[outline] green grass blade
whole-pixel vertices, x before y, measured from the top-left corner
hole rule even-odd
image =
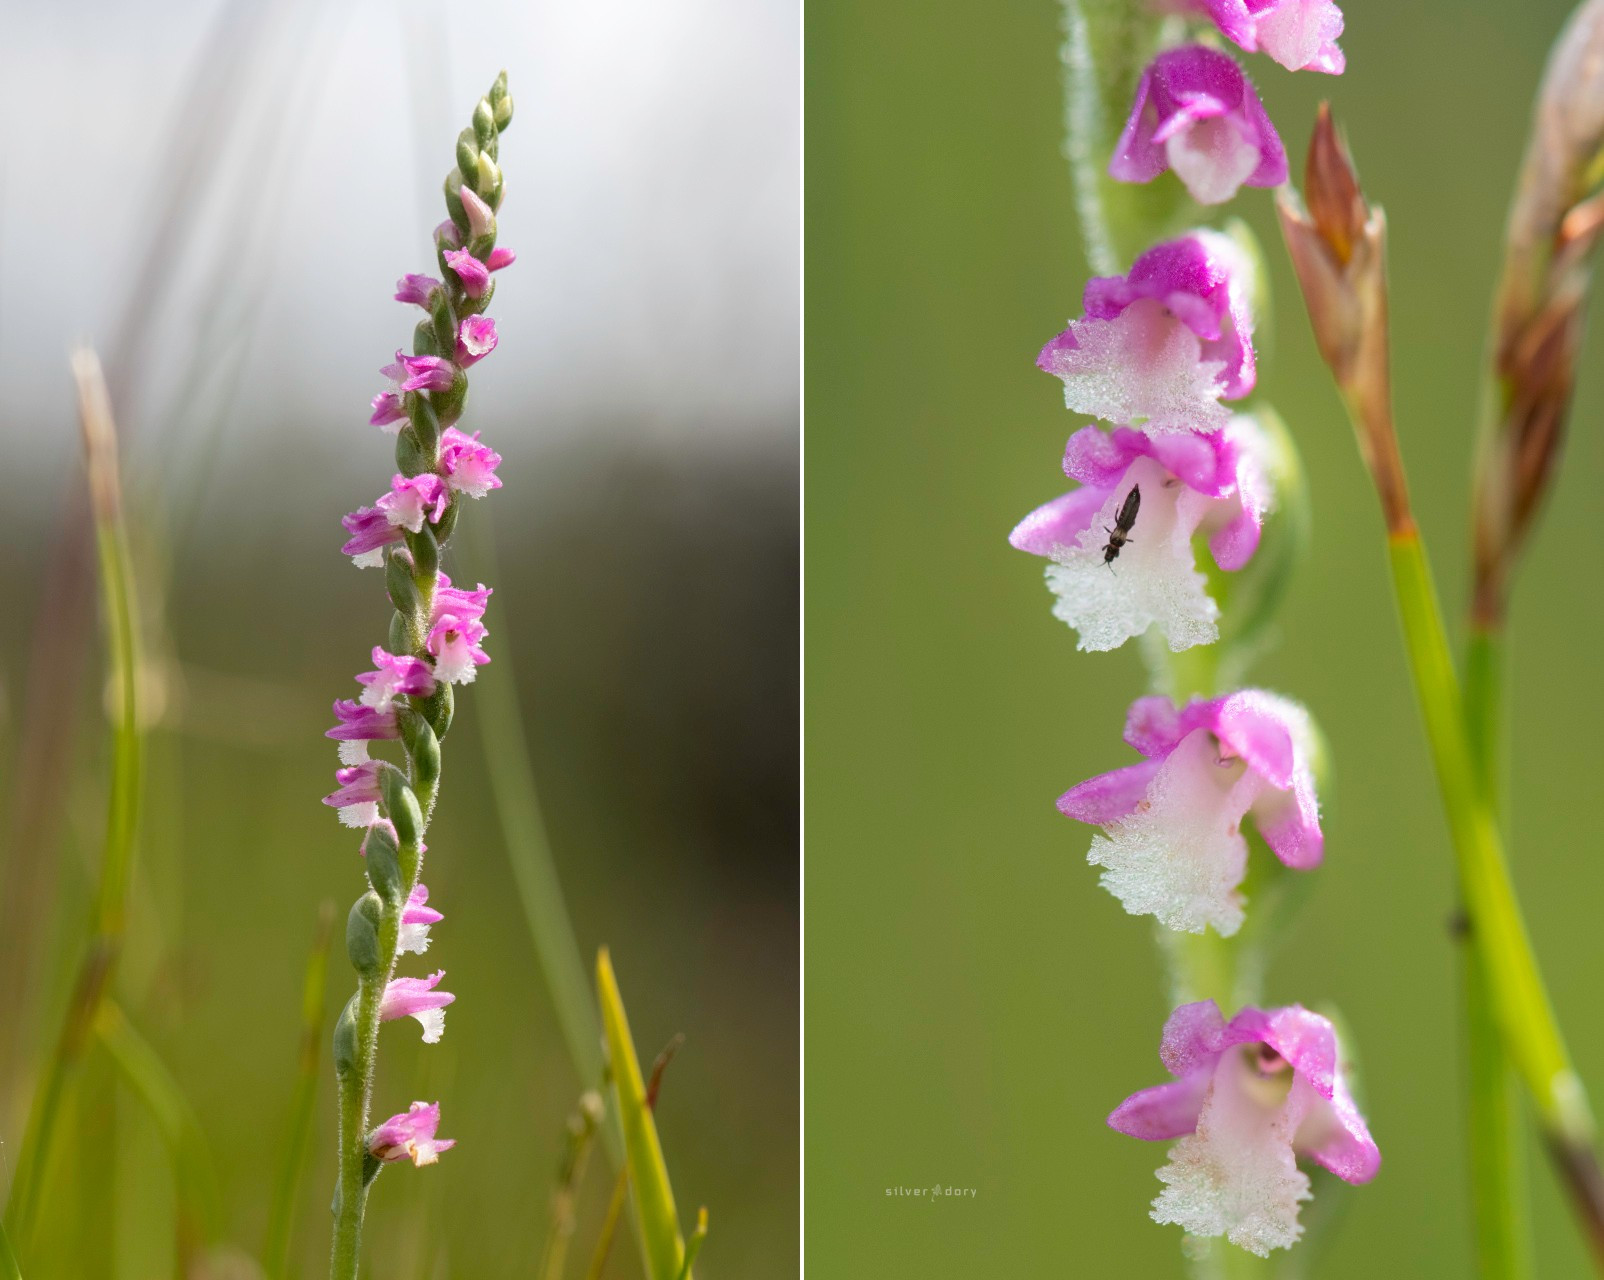
[[[289,1274],[288,1260],[295,1219],[296,1200],[312,1138],[325,1032],[325,1002],[328,962],[333,931],[334,903],[325,901],[321,908],[313,945],[306,965],[302,995],[302,1029],[297,1079],[290,1114],[288,1138],[282,1164],[275,1186],[263,1251],[263,1268],[270,1280],[283,1280]]]
[[[79,398],[111,674],[119,695],[117,719],[113,729],[113,758],[105,839],[88,940],[63,1025],[30,1112],[19,1168],[4,1215],[18,1241],[26,1249],[48,1164],[58,1111],[71,1084],[120,954],[127,891],[133,856],[143,765],[143,746],[137,698],[138,658],[132,576],[123,519],[115,427],[100,362],[92,351],[83,349],[73,353],[72,365]]]
[[[222,1221],[221,1204],[215,1170],[201,1124],[178,1084],[153,1047],[140,1035],[113,1000],[102,1001],[95,1024],[95,1032],[127,1085],[148,1110],[169,1152],[176,1185],[181,1253],[194,1256],[220,1238]]]
[[[600,949],[597,962],[597,982],[612,1079],[644,1260],[649,1280],[680,1280],[686,1259],[672,1191],[644,1081],[607,948]]]
[[[564,1041],[581,1082],[592,1082],[602,1076],[601,1032],[587,982],[583,958],[567,909],[543,818],[528,748],[518,713],[519,702],[512,663],[503,661],[486,669],[478,679],[489,686],[476,709],[498,819],[530,935],[555,1008]],[[467,522],[461,534],[475,560],[483,564],[492,581],[497,576],[492,536],[485,518]],[[610,1127],[604,1130],[604,1142],[616,1167],[622,1158],[617,1135]],[[494,622],[502,649],[509,649],[506,618],[499,614]]]
[[[5,1232],[3,1225],[0,1225],[0,1280],[21,1280],[21,1270]]]

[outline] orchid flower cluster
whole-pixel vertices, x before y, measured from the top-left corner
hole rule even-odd
[[[340,1181],[335,1200],[334,1275],[355,1277],[363,1210],[370,1183],[385,1163],[431,1164],[454,1142],[438,1138],[439,1105],[419,1101],[370,1130],[369,1115],[380,1023],[410,1017],[420,1023],[424,1043],[439,1042],[453,994],[440,988],[443,969],[424,977],[394,975],[398,957],[428,951],[431,927],[443,919],[422,879],[425,831],[434,810],[441,769],[441,745],[453,720],[453,686],[471,683],[487,658],[484,617],[491,589],[455,587],[439,565],[465,499],[478,499],[499,486],[497,452],[460,428],[468,388],[467,370],[497,347],[496,324],[486,313],[494,292],[493,274],[515,259],[495,242],[503,188],[497,145],[514,112],[504,72],[476,106],[444,188],[448,217],[434,232],[440,277],[409,273],[398,282],[395,300],[424,311],[414,333],[412,355],[400,351],[382,372],[390,384],[373,399],[370,422],[395,439],[396,470],[385,493],[342,519],[348,537],[341,550],[360,568],[381,568],[393,611],[386,642],[371,651],[372,669],[357,674],[358,695],[334,702],[335,725],[326,735],[339,743],[337,789],[324,798],[345,826],[360,830],[368,889],[350,910],[346,945],[359,982],[335,1029],[335,1062],[340,1094]],[[399,745],[399,762],[370,754],[381,742]]]
[[[1161,693],[1140,697],[1130,706],[1124,737],[1143,759],[1071,787],[1058,802],[1063,814],[1096,828],[1088,858],[1128,913],[1151,916],[1178,940],[1165,949],[1178,968],[1176,991],[1188,994],[1163,1027],[1161,1057],[1175,1080],[1131,1095],[1108,1119],[1114,1129],[1142,1139],[1174,1141],[1150,1215],[1197,1238],[1221,1237],[1259,1256],[1295,1244],[1302,1232],[1298,1207],[1313,1194],[1299,1155],[1353,1184],[1375,1176],[1380,1155],[1352,1098],[1349,1066],[1332,1020],[1298,1005],[1241,1008],[1227,1019],[1216,1004],[1242,992],[1252,965],[1241,964],[1238,980],[1200,1000],[1204,979],[1186,972],[1187,938],[1213,933],[1242,944],[1250,843],[1262,844],[1283,868],[1304,872],[1320,865],[1324,846],[1317,793],[1319,738],[1308,712],[1290,699],[1256,689],[1214,689],[1220,666],[1170,656],[1218,643],[1232,578],[1250,573],[1269,517],[1278,510],[1277,479],[1296,472],[1274,416],[1241,407],[1255,387],[1253,255],[1240,234],[1200,228],[1159,243],[1137,256],[1126,274],[1093,278],[1083,291],[1084,314],[1042,348],[1036,365],[1061,380],[1068,409],[1104,420],[1070,435],[1062,467],[1076,487],[1026,516],[1010,535],[1013,546],[1045,558],[1054,614],[1077,632],[1081,650],[1107,650],[1148,635]],[[1274,186],[1287,181],[1287,153],[1252,85],[1220,39],[1295,69],[1342,72],[1341,13],[1331,0],[1193,0],[1183,16],[1208,27],[1196,42],[1161,50],[1144,69],[1106,172],[1117,181],[1146,184],[1171,169],[1197,204],[1222,204],[1244,186]],[[1178,27],[1153,16],[1153,39]],[[1202,540],[1213,567],[1200,569],[1196,547]]]

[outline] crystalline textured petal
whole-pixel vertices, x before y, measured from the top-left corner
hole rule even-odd
[[[1225,427],[1231,415],[1220,403],[1224,361],[1204,359],[1200,340],[1191,330],[1168,313],[1159,301],[1140,298],[1110,320],[1079,320],[1070,325],[1077,346],[1055,351],[1051,371],[1064,381],[1066,407],[1120,424],[1141,425],[1149,433],[1188,430],[1211,431]]]

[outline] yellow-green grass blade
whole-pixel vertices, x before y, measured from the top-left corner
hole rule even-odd
[[[648,1278],[657,1280],[689,1280],[673,1194],[644,1080],[607,948],[600,949],[597,962],[597,985],[618,1117],[624,1141],[627,1168],[636,1214],[636,1221]]]

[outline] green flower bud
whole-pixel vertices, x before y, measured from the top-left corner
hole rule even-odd
[[[505,95],[494,106],[494,117],[498,131],[504,132],[510,125],[513,114],[513,98],[509,95]]]
[[[424,450],[416,432],[409,424],[398,431],[395,452],[397,468],[404,475],[412,477],[434,469],[433,452]]]
[[[497,136],[494,113],[494,109],[488,98],[481,98],[474,108],[472,119],[472,129],[480,149],[489,150],[494,147]]]
[[[378,974],[380,967],[380,950],[378,930],[383,913],[383,904],[378,895],[370,891],[357,900],[348,916],[346,939],[348,955],[354,968],[365,977],[372,977]]]
[[[433,526],[437,543],[442,546],[447,542],[455,528],[462,506],[459,500],[453,499],[449,504],[439,520]]]
[[[333,1032],[333,1058],[337,1074],[341,1076],[349,1074],[356,1067],[357,1051],[357,1032],[355,1010],[358,997],[353,996],[347,1003],[338,1018]]]
[[[434,340],[438,353],[454,353],[457,329],[457,318],[453,310],[449,296],[449,291],[443,289],[437,292],[431,312],[430,321]]]
[[[437,451],[440,432],[440,424],[432,401],[428,395],[415,395],[409,409],[409,422],[415,434],[420,450],[429,461],[429,469],[433,469],[433,460]]]
[[[398,614],[409,616],[415,615],[419,608],[420,598],[414,578],[414,564],[411,556],[403,547],[391,547],[386,558],[386,588],[391,602]]]
[[[454,425],[461,417],[465,404],[468,388],[468,380],[466,374],[459,369],[450,390],[443,392],[430,392],[432,403],[442,427]]]
[[[465,128],[459,135],[456,145],[456,161],[458,169],[472,185],[476,185],[478,176],[477,171],[480,143],[473,128]]]
[[[502,180],[501,172],[495,160],[486,152],[480,152],[477,158],[476,177],[474,188],[481,196],[488,198],[500,187]]]
[[[381,789],[389,817],[396,830],[399,843],[405,845],[416,845],[421,837],[423,822],[421,811],[414,793],[399,770],[392,767],[383,770],[381,774]]]
[[[438,356],[447,355],[454,351],[454,335],[452,347],[443,350],[438,342],[434,324],[432,318],[419,321],[415,327],[413,342],[415,356]]]
[[[400,713],[399,720],[403,743],[414,766],[414,776],[421,785],[427,786],[437,781],[440,775],[441,761],[439,741],[433,729],[424,715],[417,710],[407,710]]]
[[[391,653],[398,655],[407,653],[412,646],[409,631],[409,618],[396,611],[391,617],[388,630],[388,648]]]
[[[411,549],[414,562],[414,581],[420,583],[434,578],[439,570],[439,550],[437,541],[431,525],[424,523],[417,534],[407,533],[406,538]]]
[[[460,169],[454,168],[443,181],[443,193],[449,216],[462,235],[467,236],[469,228],[468,220],[459,195],[459,190],[464,184],[463,174]]]
[[[454,713],[454,698],[453,685],[441,683],[437,686],[435,692],[427,698],[418,700],[416,704],[428,721],[438,740],[443,740],[447,734],[451,725]]]
[[[507,73],[504,68],[499,73],[487,95],[487,99],[493,110],[507,95],[508,83]]]
[[[369,882],[384,902],[393,906],[400,904],[402,892],[402,879],[396,843],[384,825],[376,825],[369,830],[363,845]]]

